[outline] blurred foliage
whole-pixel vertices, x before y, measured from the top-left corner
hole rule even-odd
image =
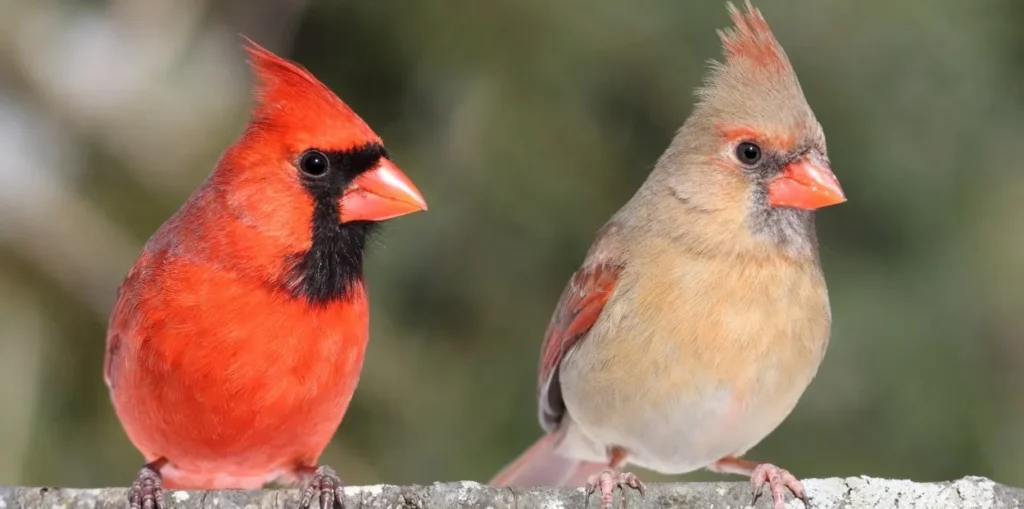
[[[127,484],[142,461],[116,422],[101,375],[106,319],[116,288],[146,238],[183,202],[246,122],[250,83],[238,32],[305,64],[373,126],[429,201],[431,210],[389,223],[370,252],[369,277],[373,304],[372,337],[364,375],[346,419],[324,458],[350,483],[486,479],[540,434],[533,395],[540,339],[557,297],[600,226],[637,188],[688,113],[707,60],[720,55],[714,30],[728,25],[724,3],[669,0],[526,0],[399,2],[132,0],[6,0],[0,11],[0,483],[88,486]],[[1024,163],[1014,155],[1023,135],[1024,8],[1018,0],[828,0],[763,0],[758,3],[793,61],[807,96],[826,130],[831,158],[850,201],[819,214],[819,228],[835,323],[831,346],[818,377],[787,421],[749,455],[784,465],[800,476],[871,475],[933,480],[976,474],[1024,486],[1024,235]]]

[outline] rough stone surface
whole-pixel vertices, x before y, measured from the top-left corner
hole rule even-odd
[[[984,478],[970,477],[951,482],[929,483],[861,477],[848,478],[810,479],[804,481],[813,509],[949,509],[953,508],[990,509],[1024,509],[1024,489],[1000,485]],[[599,499],[595,494],[586,506],[583,488],[556,488],[511,489],[493,488],[469,481],[454,483],[438,483],[428,486],[402,486],[382,485],[345,488],[345,507],[351,509],[571,509],[599,508]],[[657,509],[680,508],[734,509],[750,507],[750,491],[748,483],[676,483],[650,484],[645,497],[627,490],[625,503],[628,509]],[[0,487],[0,509],[125,509],[127,505],[125,488],[81,489],[14,487]],[[165,499],[169,509],[295,509],[300,496],[296,490],[261,490],[263,491],[166,492]],[[770,496],[765,495],[758,501],[757,508],[771,508]],[[788,499],[787,509],[802,509],[801,501]],[[621,509],[619,501],[613,507]]]

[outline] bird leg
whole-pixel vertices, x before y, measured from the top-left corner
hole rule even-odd
[[[129,490],[128,495],[130,509],[164,509],[165,505],[163,494],[162,478],[159,471],[167,462],[167,458],[161,458],[143,466]]]
[[[645,484],[635,475],[628,472],[619,472],[618,467],[625,462],[626,451],[620,447],[612,447],[609,451],[609,466],[598,473],[589,477],[586,487],[587,492],[586,499],[587,504],[591,495],[595,490],[600,489],[602,505],[601,509],[610,509],[613,498],[613,489],[618,488],[623,491],[625,486],[638,490],[642,496],[645,492]],[[626,501],[623,497],[623,508]]]
[[[300,473],[311,476],[305,487],[299,509],[309,509],[313,496],[318,493],[320,501],[320,509],[333,509],[336,501],[338,506],[344,509],[344,485],[333,469],[327,465],[319,467],[299,467]]]
[[[795,497],[803,501],[806,507],[810,507],[806,492],[801,482],[788,471],[769,463],[757,463],[733,457],[722,458],[708,468],[716,472],[742,475],[750,477],[753,493],[752,506],[762,493],[764,485],[768,483],[773,499],[775,509],[785,509],[785,489],[789,489]]]

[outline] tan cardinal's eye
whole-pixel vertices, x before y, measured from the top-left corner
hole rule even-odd
[[[329,159],[322,153],[315,150],[311,150],[306,152],[301,156],[299,164],[300,170],[307,175],[317,177],[324,175],[329,170]]]
[[[746,165],[753,165],[760,161],[762,154],[761,148],[755,144],[747,142],[743,142],[738,145],[736,149],[736,156],[740,162]]]

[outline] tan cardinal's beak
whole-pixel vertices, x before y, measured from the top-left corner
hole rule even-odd
[[[360,175],[351,183],[341,199],[341,222],[362,221],[382,221],[415,212],[427,210],[427,204],[419,191],[402,171],[388,159],[382,158],[376,168]]]
[[[845,202],[846,198],[836,177],[825,160],[812,151],[807,156],[787,164],[780,175],[768,184],[768,199],[771,206],[782,207],[791,207],[812,210]]]

